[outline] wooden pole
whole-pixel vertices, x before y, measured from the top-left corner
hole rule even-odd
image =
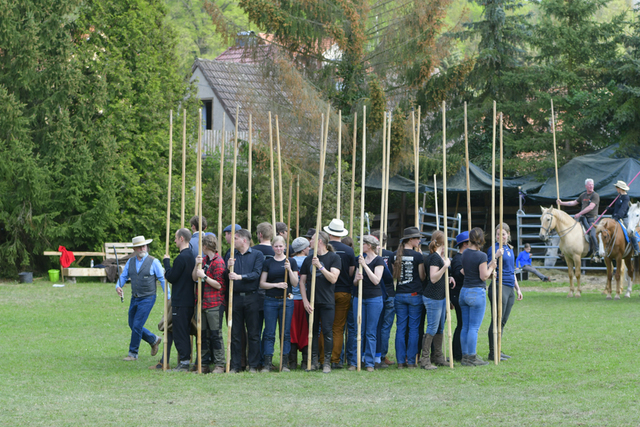
[[[236,129],[234,141],[233,162],[232,194],[231,233],[231,239],[230,258],[235,258],[235,240],[236,206],[237,156],[237,145],[238,133],[237,133],[239,117],[239,109],[237,105],[236,110]],[[228,313],[227,317],[228,323],[227,346],[227,359],[226,372],[229,372],[231,357],[231,338],[232,326],[233,304],[233,294],[234,280],[229,280],[229,290]],[[234,265],[229,268],[230,273],[234,273]]]
[[[383,235],[387,235],[388,225],[389,187],[390,168],[391,146],[391,123],[392,117],[390,111],[388,114],[387,136],[386,140],[387,146],[386,170],[385,185],[385,209],[384,207],[385,217]],[[386,242],[384,246],[386,248]]]
[[[496,103],[494,100],[493,105],[493,120],[492,143],[492,193],[491,216],[491,226],[492,240],[491,244],[492,256],[492,260],[495,260],[496,253],[495,242],[496,244],[495,221],[495,203],[496,199],[495,188],[495,172],[496,142]],[[492,279],[492,299],[491,297],[492,305],[493,333],[494,363],[498,365],[500,357],[496,352],[498,339],[497,330],[497,324],[495,320],[497,319],[496,281],[495,270]]]
[[[467,109],[467,104],[465,101],[464,106],[464,121],[465,143],[465,154],[466,174],[466,178],[467,188],[466,192],[467,198],[467,209],[468,231],[470,232],[472,228],[471,200],[470,187],[470,174],[469,167],[470,169],[469,152],[468,140]]]
[[[320,164],[319,179],[318,208],[316,226],[316,234],[314,240],[314,256],[317,256],[319,233],[321,229],[322,211],[322,204],[324,177],[324,171],[326,151],[326,140],[323,135],[324,129],[324,115],[322,116],[321,139]],[[316,280],[316,268],[313,264],[311,272],[311,286],[310,299],[311,312],[309,315],[308,341],[309,343],[308,347],[307,370],[311,371],[312,357],[312,343],[314,330],[313,326],[314,320],[315,292]]]
[[[225,141],[226,137],[225,130],[226,116],[223,111],[222,132],[220,154],[219,184],[218,207],[218,232],[217,236],[219,242],[222,242],[222,232],[223,228],[222,217],[222,213],[224,208],[223,203],[223,188],[224,174],[225,152]],[[233,254],[233,249],[234,243],[232,239],[231,244],[231,254]],[[233,230],[235,227],[235,223],[233,223],[232,228]]]
[[[199,190],[200,186],[199,185],[199,180],[200,178],[196,172],[195,186],[195,190],[194,211],[194,215],[197,216],[198,214],[198,207],[199,209],[198,201],[200,197]],[[201,143],[201,138],[200,134],[201,130],[199,126],[198,131],[198,143]],[[197,157],[200,149],[198,148],[197,147],[196,152]],[[199,109],[199,113],[201,116],[201,109]],[[197,166],[198,159],[196,159],[196,164]],[[199,117],[199,124],[201,120]]]
[[[250,113],[249,118],[249,136],[248,159],[248,202],[247,225],[247,230],[251,233],[252,205],[252,116]]]
[[[419,168],[418,147],[418,143],[416,139],[415,118],[415,114],[412,110],[412,131],[413,137],[414,159],[414,221],[415,225],[418,229],[420,228],[419,213]]]
[[[269,146],[270,160],[270,164],[271,202],[272,221],[272,225],[275,231],[276,219],[276,210],[274,181],[275,181],[274,167],[273,150],[272,126],[271,115],[270,111],[268,115],[269,119]]]
[[[505,243],[502,235],[504,220],[504,204],[503,181],[504,177],[503,168],[503,114],[501,111],[500,116],[500,193],[499,211],[500,229],[500,248],[502,248]],[[503,268],[504,257],[500,257],[499,262],[499,275],[498,300],[497,318],[498,330],[498,345],[494,349],[497,354],[498,359],[500,359],[501,352],[502,314],[502,310]]]
[[[443,214],[444,218],[443,223],[445,240],[444,257],[445,261],[448,257],[449,246],[448,243],[448,225],[447,186],[446,151],[446,105],[444,100],[442,103],[443,127],[443,140],[442,144],[443,156],[443,181],[442,185],[443,189]],[[445,286],[446,308],[447,338],[447,344],[446,348],[449,354],[449,364],[450,368],[454,368],[453,361],[453,341],[451,319],[449,279],[448,269],[445,269]]]
[[[558,167],[557,158],[557,152],[555,127],[555,117],[554,110],[553,99],[551,99],[551,114],[552,128],[553,136],[554,158],[555,174],[556,182],[556,186],[557,200],[560,200],[559,187]],[[561,209],[561,205],[558,203],[557,209]]]
[[[166,227],[165,254],[169,254],[170,228],[171,197],[172,169],[172,145],[173,123],[173,117],[172,110],[170,110],[170,129],[169,134],[170,138],[169,151],[168,180],[167,206]],[[164,303],[163,308],[165,323],[163,334],[163,371],[168,370],[167,347],[167,323],[166,321],[168,313],[168,303],[167,299],[169,283],[166,281],[163,299]]]
[[[355,185],[355,177],[356,155],[357,133],[357,112],[354,113],[353,132],[353,139],[352,158],[351,169],[352,173],[351,186],[350,213],[349,230],[349,235],[353,236],[354,209]]]
[[[282,371],[283,363],[283,354],[285,338],[286,312],[286,303],[288,299],[288,288],[284,289],[283,304],[282,323],[281,321],[282,328],[280,344],[280,363],[279,370]],[[289,196],[288,212],[287,223],[286,223],[288,231],[287,232],[287,239],[285,249],[285,261],[289,256],[289,249],[290,235],[291,235],[289,226],[291,219],[292,203],[292,199],[293,181],[290,181]],[[284,282],[288,284],[288,270],[285,269],[285,275]]]
[[[438,202],[437,185],[437,181],[436,174],[434,174],[433,177],[434,181],[434,185],[435,209],[436,225],[436,229],[439,230],[440,228],[439,216],[438,211]]]
[[[300,177],[298,173],[297,178],[297,182],[296,187],[297,185],[296,194],[296,237],[300,237]]]
[[[279,216],[280,222],[284,222],[283,204],[282,181],[282,169],[281,148],[279,134],[279,126],[278,115],[275,116],[276,130],[277,153],[278,159],[278,167],[279,205]],[[274,234],[275,236],[276,226],[276,222],[273,223]]]
[[[186,109],[183,109],[183,134],[182,157],[182,181],[181,204],[181,228],[184,228],[185,220],[185,190],[186,184],[185,180],[186,174],[186,113],[187,115]]]
[[[416,203],[415,211],[417,216],[416,223],[418,228],[421,229],[419,213],[419,205],[418,207],[419,200],[419,196],[418,187],[420,175],[420,168],[419,166],[420,162],[419,158],[420,138],[420,130],[421,110],[421,106],[418,106],[418,113],[415,133],[416,147],[416,152],[415,167],[417,171],[415,179],[416,179],[415,190],[415,205]]]
[[[380,244],[384,238],[385,208],[386,180],[386,117],[386,110],[383,114],[383,121],[382,144],[382,161],[381,184],[381,199],[380,228]],[[383,245],[379,244],[379,255],[382,256]]]
[[[364,223],[365,222],[364,213],[365,189],[366,167],[366,104],[363,108],[362,155],[362,171],[361,196],[360,201],[361,205],[360,214],[361,221],[360,228],[360,254],[362,257],[363,251]],[[358,294],[357,317],[357,371],[361,371],[361,342],[362,338],[361,334],[362,330],[362,308],[363,280],[361,279],[358,283]],[[363,275],[363,269],[361,264],[359,267],[359,273]]]
[[[337,160],[338,164],[337,171],[337,189],[336,218],[341,219],[341,183],[342,178],[341,163],[341,139],[342,127],[341,110],[339,110],[338,115],[339,120],[338,127],[338,147]]]
[[[199,254],[203,253],[202,252],[202,190],[201,186],[202,180],[202,111],[200,108],[199,113],[198,150],[197,171],[198,193],[200,196],[196,202],[198,209],[198,219],[199,223],[198,232]],[[202,324],[201,320],[202,310],[202,281],[199,279],[197,283],[197,296],[196,319],[197,333],[196,337],[197,353],[197,371],[200,375],[202,372],[202,359],[201,355],[202,345]],[[197,267],[198,269],[202,268],[202,264],[198,262]]]

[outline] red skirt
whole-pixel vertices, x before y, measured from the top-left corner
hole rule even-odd
[[[296,344],[300,350],[308,345],[308,325],[307,314],[302,300],[294,300],[294,307],[293,316],[290,329],[290,336],[291,344]]]

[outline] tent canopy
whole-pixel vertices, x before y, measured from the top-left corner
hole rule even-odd
[[[415,193],[415,181],[398,175],[389,178],[389,190],[392,191],[411,193]],[[366,179],[366,188],[382,189],[382,185],[381,170],[377,170],[370,174]],[[432,190],[427,188],[424,184],[419,184],[418,189],[420,193],[431,192]]]

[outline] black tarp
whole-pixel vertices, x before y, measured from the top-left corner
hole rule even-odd
[[[398,175],[389,178],[389,190],[394,191],[411,193],[415,193],[415,181]],[[381,189],[381,169],[370,174],[366,179],[366,187],[368,188]],[[419,184],[419,193],[430,192],[433,190],[427,188],[424,184]]]

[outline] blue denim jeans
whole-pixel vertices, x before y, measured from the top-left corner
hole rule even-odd
[[[423,303],[425,307],[427,316],[427,321],[426,334],[431,335],[442,334],[443,332],[446,316],[446,299],[438,300],[428,298],[423,296]]]
[[[460,338],[463,355],[475,355],[476,351],[478,335],[478,331],[480,327],[485,313],[486,301],[486,290],[480,287],[468,288],[462,287],[460,294],[460,304],[463,324]]]
[[[357,350],[357,325],[356,321],[357,317],[354,315],[353,310],[348,310],[347,317],[347,339],[345,349],[345,357],[346,361],[356,360],[357,356],[356,352]],[[354,300],[352,297],[352,307]]]
[[[422,313],[422,295],[417,295],[413,296],[410,294],[403,293],[395,295],[395,307],[397,318],[397,325],[395,343],[397,363],[404,363],[415,364],[418,350],[419,332],[420,320]],[[407,327],[409,331],[408,344],[405,341]]]
[[[151,345],[155,344],[157,337],[144,327],[144,326],[155,303],[156,297],[154,294],[153,296],[141,298],[131,297],[131,300],[128,315],[128,323],[131,330],[131,337],[129,351],[129,355],[132,356],[137,357],[141,340],[143,340]]]
[[[396,314],[395,309],[395,297],[388,297],[384,304],[384,310],[382,315],[384,319],[383,322],[381,334],[381,340],[382,342],[380,347],[381,351],[381,358],[383,359],[387,356],[389,347],[390,332],[394,322]]]
[[[265,296],[264,305],[264,329],[262,337],[262,343],[265,356],[273,356],[277,323],[279,327],[277,329],[279,337],[282,330],[282,322],[283,300]],[[293,300],[287,299],[286,302],[284,344],[283,354],[289,354],[291,345],[290,340],[290,330],[292,315],[293,317],[294,304]]]
[[[362,300],[361,345],[362,343],[362,354],[364,357],[365,367],[374,367],[374,358],[376,351],[376,344],[377,326],[383,307],[382,296]],[[353,316],[356,320],[356,329],[357,327],[357,321],[358,299],[357,297],[353,299]],[[357,366],[357,351],[349,361],[349,365]],[[357,341],[356,343],[356,351],[357,349]]]

